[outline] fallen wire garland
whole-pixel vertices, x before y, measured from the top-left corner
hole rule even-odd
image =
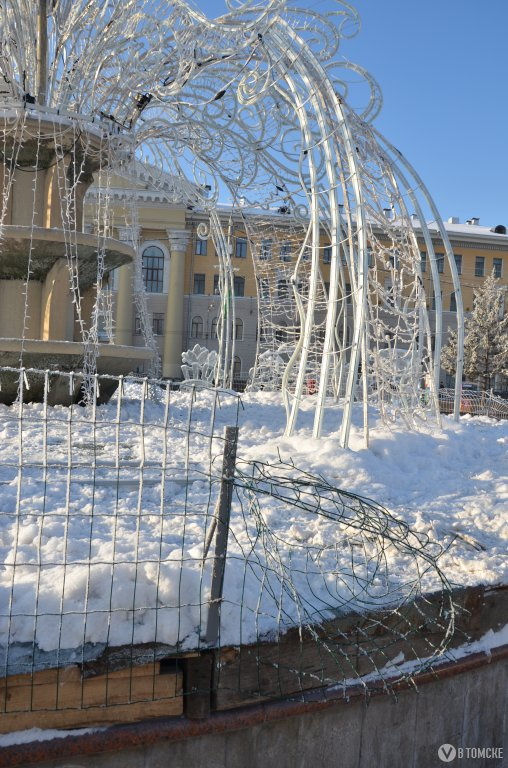
[[[451,586],[437,563],[443,548],[423,533],[414,530],[376,502],[335,487],[324,478],[296,468],[293,464],[238,461],[234,481],[235,496],[232,512],[223,611],[228,616],[235,602],[247,641],[252,643],[252,621],[255,625],[258,666],[276,668],[281,692],[287,692],[287,677],[297,677],[300,689],[357,682],[371,689],[373,680],[387,690],[428,668],[443,657],[454,633],[455,611]],[[229,577],[235,584],[228,587],[228,570],[236,559],[244,563],[243,579]],[[263,646],[274,648],[274,643],[280,646],[277,663],[270,652],[264,660]],[[259,675],[260,695],[269,676]],[[256,599],[251,597],[255,580],[259,583]],[[225,636],[220,645],[228,644]],[[238,592],[240,582],[244,593]]]

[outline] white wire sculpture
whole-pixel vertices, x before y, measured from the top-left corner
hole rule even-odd
[[[212,21],[182,0],[113,0],[107,4],[95,0],[11,0],[0,7],[4,166],[4,194],[13,180],[5,157],[13,157],[33,140],[26,132],[35,125],[36,152],[43,152],[48,113],[55,147],[64,146],[61,122],[65,114],[66,149],[54,161],[67,172],[58,176],[64,226],[71,233],[80,180],[88,174],[121,166],[135,175],[136,160],[153,169],[153,184],[163,186],[167,177],[181,180],[182,198],[210,213],[210,224],[198,234],[213,239],[220,261],[221,314],[218,322],[219,356],[215,384],[227,386],[232,382],[234,359],[234,279],[232,263],[232,223],[242,221],[255,263],[259,302],[258,357],[251,386],[280,386],[286,402],[288,436],[294,432],[302,399],[309,393],[315,398],[314,435],[320,436],[327,397],[345,397],[339,438],[342,446],[348,445],[354,399],[364,399],[364,434],[368,437],[368,401],[376,401],[387,419],[402,416],[413,425],[431,409],[439,419],[437,391],[442,329],[438,262],[426,215],[435,220],[453,280],[459,331],[455,417],[460,403],[462,310],[459,281],[451,247],[438,213],[421,179],[401,154],[372,126],[381,106],[380,88],[361,67],[336,57],[341,44],[359,30],[358,14],[350,4],[338,1],[336,11],[327,15],[290,6],[285,0],[227,0],[228,13]],[[420,266],[420,248],[426,249],[435,297],[425,295]],[[231,222],[224,227],[216,203],[226,190],[233,200]],[[96,321],[84,328],[92,368],[96,347]],[[81,295],[76,280],[73,286],[79,324]],[[435,327],[431,329],[427,308],[432,299],[435,305]],[[323,257],[330,263],[329,286],[323,280]],[[283,359],[284,373],[271,372],[269,365]],[[6,155],[9,136],[23,136]],[[98,215],[107,218],[107,194]],[[428,383],[430,397],[422,397],[422,380]],[[69,245],[69,269],[77,268]],[[101,282],[103,265],[99,258],[97,285]]]
[[[182,353],[182,371],[185,385],[194,387],[213,388],[218,356],[217,352],[196,344],[192,348]]]

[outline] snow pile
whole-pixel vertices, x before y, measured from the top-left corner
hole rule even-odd
[[[0,642],[11,647],[33,644],[42,651],[79,648],[87,644],[122,644],[157,642],[186,649],[199,645],[206,623],[214,546],[204,560],[204,549],[220,482],[221,447],[214,437],[237,418],[236,401],[225,396],[216,409],[209,393],[181,393],[172,393],[170,412],[164,402],[147,402],[141,419],[139,399],[124,400],[120,416],[115,402],[99,408],[92,428],[85,410],[69,409],[54,407],[47,422],[43,419],[43,405],[25,405],[22,431],[12,409],[0,408]],[[221,620],[221,643],[247,643],[298,623],[343,612],[396,603],[419,591],[440,588],[439,572],[407,548],[410,540],[434,557],[440,548],[426,542],[427,536],[445,548],[438,565],[452,584],[507,583],[506,547],[508,536],[508,422],[463,416],[458,424],[445,416],[442,429],[413,433],[399,425],[372,428],[369,449],[365,450],[359,412],[349,450],[338,448],[339,407],[328,407],[323,439],[311,439],[312,397],[305,401],[297,434],[284,439],[285,414],[279,394],[255,393],[244,396],[239,415],[238,480],[232,513]],[[255,462],[270,472],[300,477],[297,467],[325,479],[331,486],[375,500],[405,525],[386,519],[395,540],[369,535],[330,515],[334,502],[327,490],[321,515],[295,505],[290,490],[280,484],[275,495],[258,479],[254,501],[248,471]],[[375,512],[383,525],[384,512]]]

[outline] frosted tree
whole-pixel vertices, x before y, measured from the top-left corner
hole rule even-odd
[[[473,381],[478,381],[484,390],[490,390],[495,374],[508,374],[508,313],[504,313],[505,292],[493,274],[485,280],[484,286],[474,290],[474,306],[470,317],[465,320],[464,363],[464,374]],[[455,375],[457,339],[457,332],[450,329],[448,343],[443,349],[441,359],[442,368],[448,372]]]

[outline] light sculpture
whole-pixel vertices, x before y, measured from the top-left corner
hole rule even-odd
[[[372,125],[382,103],[378,85],[363,69],[336,56],[340,46],[359,29],[358,15],[350,4],[338,1],[336,11],[325,16],[289,6],[286,0],[229,0],[227,14],[212,20],[183,0],[112,0],[55,0],[51,3],[11,0],[0,7],[4,115],[3,142],[9,134],[8,110],[15,108],[16,120],[38,126],[34,136],[38,149],[44,148],[45,120],[58,127],[62,113],[72,128],[72,164],[81,168],[79,156],[97,158],[85,173],[94,173],[105,191],[98,216],[107,217],[107,177],[115,168],[134,178],[139,164],[150,168],[152,184],[162,189],[174,178],[181,200],[210,212],[210,223],[197,233],[214,241],[220,268],[221,313],[218,324],[219,348],[215,384],[231,385],[234,356],[234,276],[232,255],[236,226],[241,222],[249,242],[258,281],[259,319],[258,360],[252,372],[252,386],[281,386],[287,410],[287,435],[294,433],[303,396],[315,397],[314,435],[320,436],[328,397],[344,397],[340,442],[347,447],[354,399],[363,399],[365,433],[368,437],[368,401],[376,401],[386,419],[402,416],[413,425],[431,409],[438,419],[437,385],[442,329],[439,277],[434,234],[443,242],[456,296],[459,336],[456,387],[461,383],[462,303],[454,258],[443,224],[420,178],[401,154]],[[421,244],[427,251],[435,299],[434,329],[427,313],[432,297],[425,294],[420,267]],[[60,191],[69,222],[73,219],[79,184]],[[230,222],[224,225],[216,204],[225,193],[232,199]],[[93,341],[101,302],[97,297],[86,332]],[[330,264],[329,286],[322,277],[323,256]],[[431,233],[424,220],[430,211],[437,225]],[[421,382],[426,378],[429,396],[423,404]],[[80,307],[79,279],[74,294],[75,306]],[[364,95],[364,107],[356,108],[357,92]],[[87,151],[76,152],[86,135]]]

